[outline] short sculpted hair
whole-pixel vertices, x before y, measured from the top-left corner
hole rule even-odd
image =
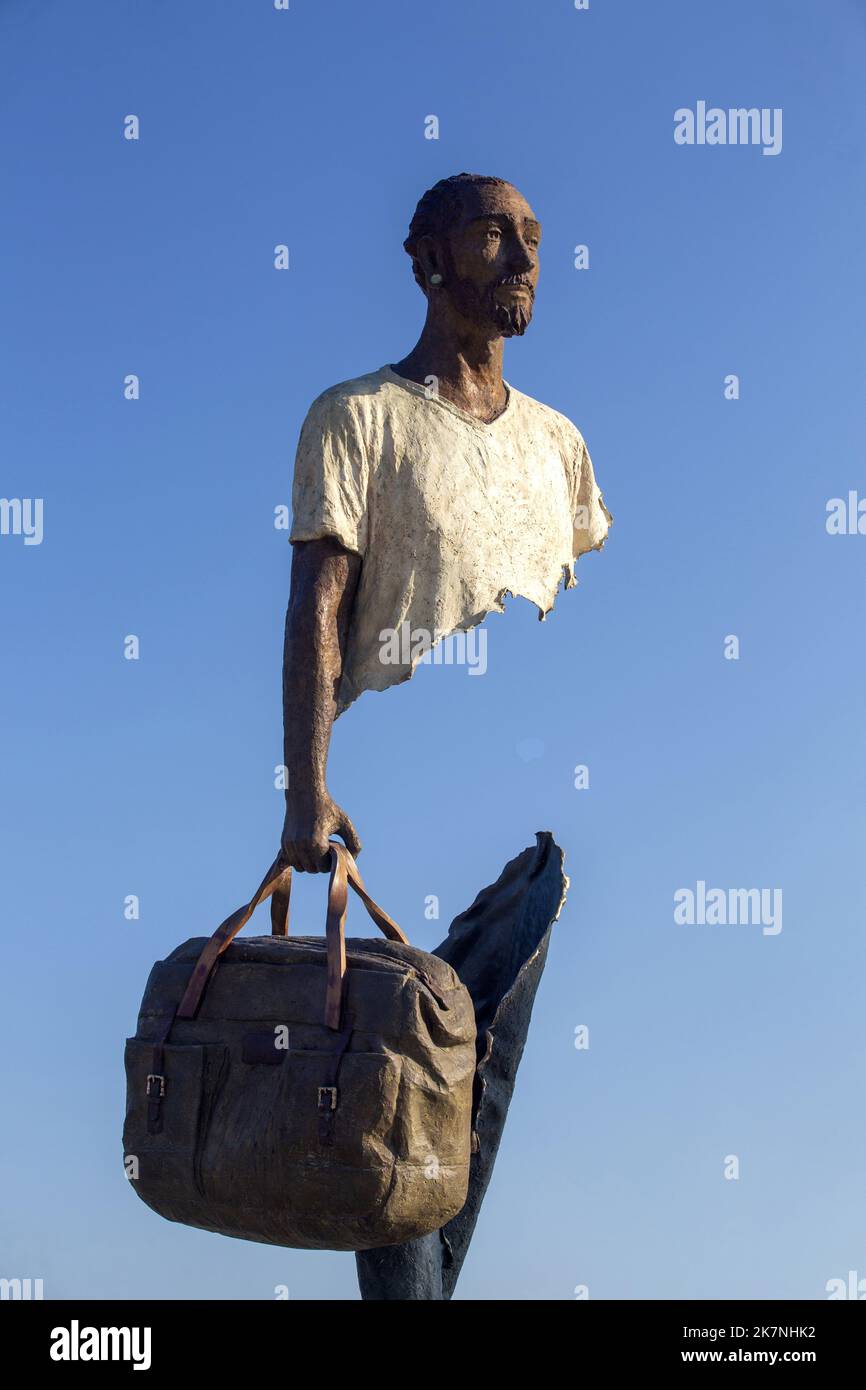
[[[509,187],[508,181],[494,176],[484,176],[464,172],[441,180],[424,193],[417,206],[410,224],[409,233],[403,244],[412,261],[412,270],[416,282],[426,295],[427,288],[426,281],[417,256],[417,245],[421,238],[429,235],[442,236],[459,215],[463,190],[470,186],[490,184]]]

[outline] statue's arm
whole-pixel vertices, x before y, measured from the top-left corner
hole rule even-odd
[[[335,540],[328,538],[295,543],[293,547],[290,594],[286,616],[283,669],[284,759],[288,775],[282,849],[284,863],[294,868],[316,873],[328,869],[328,839],[336,833],[354,855],[361,850],[352,822],[330,796],[326,784],[327,757],[354,602],[361,568],[361,557],[345,549]]]

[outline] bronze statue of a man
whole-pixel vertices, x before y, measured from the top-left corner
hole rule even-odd
[[[574,558],[604,544],[610,522],[581,433],[566,417],[509,386],[502,376],[503,339],[523,334],[531,319],[538,277],[541,228],[527,202],[513,186],[500,179],[463,173],[440,181],[420,199],[404,245],[428,308],[419,342],[403,360],[325,391],[311,406],[301,433],[294,475],[291,590],[286,621],[283,677],[284,755],[288,778],[281,856],[286,866],[317,873],[329,868],[328,839],[338,834],[354,855],[361,849],[354,825],[326,790],[326,760],[334,718],[366,689],[381,690],[412,675],[413,664],[383,656],[383,636],[409,623],[411,632],[429,633],[429,642],[480,623],[490,611],[502,611],[506,593],[528,597],[545,616],[562,581],[572,586]]]

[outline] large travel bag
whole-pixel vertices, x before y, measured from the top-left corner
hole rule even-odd
[[[274,935],[233,940],[261,901],[287,890],[287,874],[275,863],[249,904],[231,915],[210,938],[191,938],[153,967],[144,993],[136,1036],[126,1041],[127,1107],[123,1138],[125,1167],[140,1198],[169,1220],[249,1240],[303,1248],[364,1249],[403,1242],[443,1226],[465,1203],[468,1183],[476,1028],[472,999],[449,964],[409,944],[400,929],[368,895],[351,854],[332,841],[326,938],[290,937],[283,913],[272,914]],[[344,928],[350,883],[387,939],[345,939]]]

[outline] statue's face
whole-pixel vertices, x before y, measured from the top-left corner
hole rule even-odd
[[[523,334],[531,318],[539,269],[538,258],[541,228],[526,200],[511,186],[484,184],[466,187],[462,192],[461,216],[447,234],[445,283],[443,287],[462,316],[505,337]]]

